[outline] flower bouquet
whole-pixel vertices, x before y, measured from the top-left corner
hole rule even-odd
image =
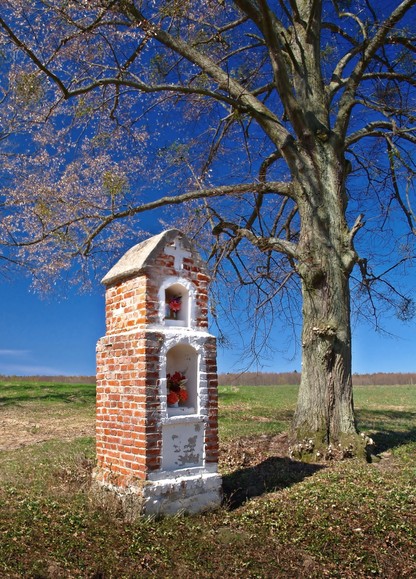
[[[178,313],[181,309],[181,304],[182,296],[178,295],[178,296],[171,297],[168,302],[169,314],[169,318],[172,319],[176,319]]]
[[[186,377],[180,372],[176,371],[173,375],[167,373],[167,383],[168,389],[167,400],[168,406],[178,406],[178,404],[182,402],[186,402],[188,398],[188,393],[185,385],[187,381]]]

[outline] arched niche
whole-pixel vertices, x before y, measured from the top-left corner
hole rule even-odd
[[[189,289],[179,282],[175,282],[168,285],[164,285],[162,289],[161,296],[163,303],[164,321],[165,325],[174,326],[180,326],[185,327],[189,326],[191,301]]]
[[[167,351],[166,358],[166,389],[168,416],[172,416],[197,413],[198,409],[198,387],[199,375],[198,371],[199,361],[199,356],[197,351],[190,345],[181,343],[174,346]],[[175,375],[184,377],[186,382],[181,389],[185,389],[186,393],[186,400],[181,400],[181,396],[179,396],[178,405],[173,407],[169,402],[169,394],[173,391],[169,386],[178,382],[172,379]]]

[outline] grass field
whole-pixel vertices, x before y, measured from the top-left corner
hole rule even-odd
[[[376,441],[381,460],[371,464],[352,459],[341,462],[307,464],[287,459],[287,431],[296,400],[297,386],[259,387],[220,387],[221,471],[223,475],[225,503],[218,511],[197,516],[142,520],[127,525],[119,513],[109,513],[97,507],[91,499],[89,485],[94,459],[94,386],[3,382],[0,386],[0,578],[54,578],[129,579],[147,577],[184,579],[228,577],[287,578],[357,577],[416,578],[416,386],[355,387],[356,408],[360,427]]]

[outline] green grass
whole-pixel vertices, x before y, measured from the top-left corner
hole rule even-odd
[[[416,440],[416,386],[377,386],[355,387],[354,396],[358,423],[361,430],[371,433],[372,437],[376,443],[380,452],[392,448],[398,447],[409,442]]]
[[[221,439],[225,440],[238,437],[265,434],[277,434],[285,430],[292,416],[296,402],[298,386],[259,386],[253,387],[243,386],[239,387],[233,386],[221,386],[219,390],[219,431]]]
[[[53,383],[23,382],[4,382],[0,383],[0,406],[13,406],[28,402],[37,404],[48,405],[59,403],[69,403],[73,405],[95,404],[95,385],[91,384],[69,384]]]
[[[416,387],[358,387],[355,391],[357,413],[362,427],[381,444],[382,460],[376,464],[368,464],[355,459],[321,465],[306,465],[267,453],[264,444],[278,438],[288,426],[296,402],[297,387],[220,387],[220,428],[223,452],[221,463],[225,483],[254,487],[253,498],[233,509],[226,505],[216,512],[190,517],[172,517],[159,520],[145,519],[127,524],[118,512],[111,514],[96,506],[89,492],[90,473],[94,462],[94,439],[85,437],[66,442],[56,439],[0,453],[0,578],[133,579],[145,577],[186,578],[246,577],[251,578],[355,578],[382,577],[412,578],[416,576],[416,435],[415,431]],[[0,386],[0,422],[3,412],[20,414],[21,408],[43,410],[48,416],[58,410],[72,417],[80,412],[93,417],[93,387],[78,385],[22,385],[13,384],[13,388]],[[241,459],[233,471],[229,465]]]

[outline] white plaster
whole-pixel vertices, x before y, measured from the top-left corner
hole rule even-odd
[[[193,283],[186,279],[176,276],[170,276],[163,281],[159,288],[158,294],[159,310],[159,323],[163,326],[178,327],[182,326],[195,328],[196,324],[196,288]],[[184,313],[183,320],[169,320],[165,319],[166,312],[165,309],[165,292],[171,287],[177,285],[182,286],[187,295],[183,297],[183,303]],[[184,321],[186,324],[177,323]]]
[[[177,331],[170,332],[164,331],[165,339],[160,354],[160,366],[159,373],[160,377],[159,386],[159,391],[162,415],[169,416],[167,404],[167,381],[166,377],[169,372],[179,371],[185,373],[189,380],[188,384],[189,406],[194,408],[194,414],[200,414],[200,398],[202,385],[199,380],[201,369],[201,361],[206,338],[194,332],[187,332],[182,329],[177,329]],[[180,346],[186,346],[190,350],[183,350],[183,356],[180,356]],[[175,357],[175,353],[179,354]]]
[[[178,327],[176,326],[185,327],[187,326],[187,324],[185,320],[179,320],[166,319],[165,318],[164,323],[166,326],[171,326]]]
[[[108,491],[120,501],[127,519],[132,520],[142,515],[174,515],[183,513],[194,514],[208,510],[212,510],[220,507],[222,499],[222,481],[221,476],[213,472],[198,473],[196,470],[185,476],[175,476],[154,481],[147,481],[143,484],[132,484],[126,488],[122,488],[110,483],[98,480],[93,476],[93,483],[96,489]]]
[[[148,474],[148,481],[163,481],[167,479],[179,478],[188,477],[193,477],[202,475],[207,474],[216,474],[218,471],[217,463],[211,463],[205,466],[195,467],[189,467],[184,469],[180,469],[172,471],[155,471]]]
[[[148,261],[158,252],[160,244],[168,237],[169,239],[173,235],[179,234],[179,231],[175,230],[175,233],[163,232],[144,241],[130,248],[121,258],[109,271],[102,280],[103,285],[109,285],[114,282],[127,277],[140,274]]]
[[[159,394],[161,402],[161,419],[159,423],[162,429],[162,446],[161,451],[162,461],[160,473],[184,469],[194,466],[202,466],[205,473],[205,430],[208,417],[208,385],[206,375],[205,344],[210,335],[204,332],[187,332],[181,328],[174,331],[165,329],[164,333],[165,339],[162,345],[160,354],[159,385]],[[192,375],[197,381],[197,394],[195,406],[195,414],[187,416],[186,415],[172,416],[167,407],[167,391],[166,374],[173,369],[167,364],[167,359],[172,348],[178,349],[182,346],[190,347],[195,351],[196,357],[193,361],[197,364],[192,369]],[[194,430],[198,420],[201,427],[199,431],[201,434],[196,439],[191,441],[194,446],[194,452],[187,453],[188,441],[196,436]],[[183,372],[186,368],[175,367],[174,370]]]
[[[199,415],[200,414],[193,414],[187,415],[183,414],[174,416],[169,415],[169,413],[167,417],[161,419],[161,424],[171,424],[169,423],[176,424],[174,423],[180,424],[190,422],[194,423],[197,420],[201,422],[206,422],[208,417]]]
[[[188,239],[184,236],[182,232],[176,229],[170,229],[152,237],[130,248],[102,279],[102,284],[109,285],[126,278],[143,273],[147,267],[151,267],[156,256],[164,250],[167,244],[173,244],[169,250],[175,258],[175,268],[179,271],[181,270],[183,257],[192,256],[195,264],[202,270],[204,270],[204,265],[201,260],[199,255],[193,249]]]
[[[192,514],[214,509],[220,506],[222,497],[221,484],[221,478],[218,474],[212,473],[205,473],[200,475],[176,477],[154,482],[147,485],[143,488],[142,496],[144,500],[143,507],[144,514],[165,514],[170,515],[182,512]]]
[[[183,270],[183,259],[186,257],[192,257],[192,253],[184,248],[182,242],[181,238],[177,237],[170,244],[165,246],[165,254],[169,255],[174,257],[174,266],[177,271]]]
[[[180,421],[165,423],[162,427],[162,470],[167,471],[171,471],[189,467],[203,466],[204,458],[204,444],[205,424],[198,420],[193,421],[179,422]]]
[[[177,417],[181,417],[189,415],[194,415],[195,413],[195,408],[193,407],[187,407],[183,406],[177,407],[169,407],[168,405],[167,412],[169,418]]]

